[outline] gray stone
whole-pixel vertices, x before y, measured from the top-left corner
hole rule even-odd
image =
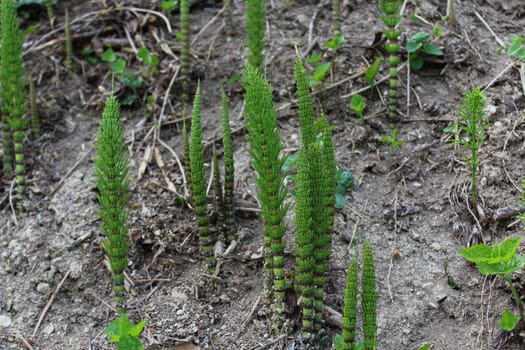
[[[0,315],[0,327],[5,328],[9,327],[12,323],[12,322],[11,318],[7,315]]]
[[[41,282],[37,285],[36,289],[39,293],[44,294],[48,294],[51,290],[50,284],[46,282]]]

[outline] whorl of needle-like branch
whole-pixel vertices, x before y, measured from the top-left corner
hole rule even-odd
[[[11,0],[2,0],[1,5],[1,26],[2,32],[1,38],[0,61],[0,82],[1,88],[0,95],[2,116],[4,152],[3,161],[4,178],[8,181],[11,179],[13,166],[13,146],[14,144],[15,168],[17,183],[17,189],[20,197],[25,188],[25,170],[23,141],[26,133],[27,121],[24,116],[27,108],[26,103],[26,97],[25,82],[23,78],[24,73],[22,51],[22,36],[19,26],[15,3]]]
[[[377,298],[375,282],[376,284],[374,260],[371,247],[368,241],[365,241],[363,259],[362,282],[362,298],[361,302],[362,306],[362,311],[364,343],[364,350],[376,350],[377,327],[376,318],[376,302]]]
[[[130,245],[126,220],[128,216],[128,212],[126,208],[129,196],[128,190],[129,184],[127,179],[128,169],[128,159],[126,155],[127,149],[124,142],[122,123],[119,117],[119,105],[115,96],[110,96],[107,101],[103,113],[98,135],[98,141],[96,147],[97,156],[95,161],[96,167],[96,186],[99,191],[98,200],[100,204],[99,215],[102,221],[101,229],[107,239],[102,245],[107,254],[113,274],[114,290],[117,303],[117,311],[122,314],[126,312],[125,301],[124,273],[128,260],[126,256]]]
[[[343,320],[342,318],[343,326],[342,334],[343,338],[343,350],[353,350],[355,345],[356,337],[357,312],[358,290],[358,277],[357,254],[357,249],[356,251],[356,256],[351,261],[347,275],[346,286],[344,292],[344,297]]]
[[[283,239],[286,228],[284,220],[288,207],[284,203],[287,193],[284,181],[285,174],[281,171],[284,159],[280,157],[282,146],[277,125],[277,115],[272,98],[272,89],[269,83],[262,77],[257,68],[249,65],[244,69],[243,86],[245,90],[246,114],[248,135],[247,139],[250,146],[248,153],[253,157],[252,165],[256,173],[256,181],[258,188],[258,195],[262,208],[262,216],[264,228],[265,280],[265,289],[273,302],[274,310],[274,326],[279,332],[284,320],[284,249],[285,243]]]
[[[265,0],[247,0],[246,6],[246,12],[247,40],[247,45],[249,49],[248,58],[249,64],[259,69],[262,69],[264,58],[263,53],[264,46],[265,22],[266,18],[265,7]]]
[[[225,215],[224,214],[224,202],[223,193],[222,189],[221,176],[218,163],[217,154],[215,143],[212,143],[212,160],[213,178],[214,198],[215,210],[217,218],[216,223],[216,228],[218,236],[219,241],[226,242],[225,232],[224,231],[225,227],[224,222]]]
[[[209,226],[209,219],[207,215],[206,184],[204,162],[204,147],[202,137],[202,132],[200,108],[201,99],[200,82],[195,95],[192,113],[192,120],[190,142],[190,147],[191,185],[193,202],[195,209],[199,230],[201,250],[210,271],[215,269],[215,260],[213,248],[214,243]]]

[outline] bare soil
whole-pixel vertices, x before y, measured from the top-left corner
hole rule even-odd
[[[218,278],[209,277],[199,253],[197,227],[192,209],[178,205],[177,197],[184,192],[184,179],[172,151],[182,160],[181,134],[176,122],[181,118],[180,46],[175,37],[179,27],[178,11],[164,20],[158,1],[68,1],[55,8],[55,28],[51,28],[44,9],[36,6],[20,8],[22,26],[39,25],[25,40],[25,70],[36,82],[38,104],[44,131],[40,140],[27,142],[29,179],[25,216],[14,215],[7,194],[0,199],[0,349],[110,349],[102,330],[115,317],[111,279],[103,251],[97,211],[93,148],[104,102],[111,90],[111,71],[99,58],[107,44],[128,61],[128,71],[143,75],[144,83],[137,91],[139,99],[133,106],[121,109],[131,160],[130,238],[133,242],[127,276],[131,319],[148,319],[142,338],[147,349],[299,349],[298,315],[289,315],[294,322],[286,337],[272,337],[262,285],[261,227],[252,168],[246,150],[243,109],[243,91],[239,82],[225,83],[234,73],[241,73],[245,62],[244,2],[235,2],[231,41],[227,37],[221,4],[196,0],[191,10],[192,64],[192,90],[200,78],[203,96],[202,110],[205,140],[210,144],[220,136],[219,84],[225,84],[230,101],[231,123],[234,131],[238,248],[223,260]],[[504,308],[515,308],[508,288],[501,279],[484,278],[457,253],[475,239],[491,242],[524,234],[517,217],[495,222],[494,211],[519,202],[524,174],[525,98],[517,64],[500,75],[511,62],[505,51],[499,52],[498,39],[507,45],[514,35],[524,35],[525,12],[521,1],[456,1],[456,26],[449,28],[442,20],[446,1],[408,1],[401,26],[404,38],[439,25],[444,35],[433,42],[446,53],[441,62],[427,62],[419,72],[400,70],[400,122],[396,124],[403,147],[393,150],[377,138],[391,133],[385,105],[388,82],[380,83],[374,91],[361,92],[368,102],[364,120],[356,118],[348,107],[349,95],[367,86],[361,72],[385,51],[373,45],[376,34],[384,29],[376,2],[343,1],[342,32],[346,39],[334,58],[329,52],[324,59],[335,59],[334,68],[315,95],[333,127],[338,167],[351,171],[356,181],[347,197],[348,205],[336,213],[325,304],[341,312],[346,271],[356,243],[363,237],[371,241],[376,261],[378,300],[378,350],[412,350],[427,342],[438,350],[523,349],[524,337],[517,334],[499,346],[497,322]],[[331,38],[331,2],[277,1],[267,2],[267,77],[273,86],[282,139],[288,155],[298,148],[298,128],[293,71],[295,45],[302,51],[328,52],[322,43]],[[479,193],[486,220],[476,221],[468,202],[470,179],[462,148],[452,145],[443,130],[457,119],[456,106],[464,92],[474,87],[485,88],[491,125],[480,155]],[[64,69],[64,9],[69,7],[74,39],[74,72]],[[146,46],[162,59],[157,74],[143,74],[133,49]],[[293,239],[293,211],[289,211],[288,250],[292,269]],[[116,80],[115,91],[122,98],[133,93]],[[91,48],[99,62],[91,64],[81,50]],[[341,331],[327,324],[327,339]],[[388,67],[383,63],[377,79],[388,75]],[[155,96],[154,105],[146,103],[147,95]],[[447,283],[450,276],[458,286],[454,289]],[[524,274],[513,276],[523,286]],[[161,129],[153,127],[162,114]]]

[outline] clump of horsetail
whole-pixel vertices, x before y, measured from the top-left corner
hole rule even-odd
[[[221,95],[222,108],[221,109],[221,121],[223,137],[222,139],[224,151],[224,196],[223,201],[224,217],[225,233],[228,244],[234,239],[235,230],[234,209],[233,205],[234,193],[234,169],[233,148],[229,118],[228,99],[223,89]]]
[[[323,316],[324,281],[328,267],[331,250],[331,243],[335,198],[336,170],[332,138],[328,123],[324,115],[316,120],[314,119],[312,102],[309,90],[308,79],[301,61],[297,57],[294,72],[297,83],[297,87],[299,111],[299,122],[301,130],[301,147],[299,152],[298,171],[296,185],[296,279],[303,304],[303,335],[310,341],[314,341],[322,326]],[[321,142],[315,141],[319,133]]]
[[[337,37],[341,36],[341,29],[340,8],[340,0],[332,0],[332,27],[333,37]]]
[[[265,11],[265,0],[247,0],[246,20],[247,30],[247,45],[249,49],[248,56],[247,56],[249,64],[259,69],[262,69],[264,58],[263,53],[264,45],[265,23],[266,14]]]
[[[189,0],[180,0],[180,23],[181,31],[180,29],[181,51],[181,85],[182,113],[183,129],[182,133],[183,139],[184,166],[187,179],[191,179],[190,152],[187,117],[187,109],[190,102],[189,93],[190,69],[190,58],[189,53],[190,49],[189,32]]]
[[[388,28],[384,33],[387,39],[387,43],[385,44],[385,48],[389,56],[390,71],[388,113],[390,118],[394,120],[398,119],[397,106],[397,97],[398,75],[397,67],[398,67],[400,60],[398,54],[400,47],[398,41],[401,31],[395,28],[402,18],[399,12],[401,1],[397,0],[382,0],[379,5],[384,14],[380,17]]]
[[[69,12],[67,8],[65,10],[65,36],[66,54],[66,58],[65,63],[67,70],[71,72],[73,70],[72,53],[72,39],[70,25]]]
[[[119,117],[119,105],[116,97],[111,95],[107,100],[102,116],[96,148],[97,156],[95,161],[97,178],[96,185],[99,191],[98,199],[100,206],[99,215],[102,221],[101,229],[107,239],[102,244],[109,260],[113,275],[114,288],[117,304],[117,310],[119,314],[124,314],[126,310],[125,302],[124,273],[128,261],[127,254],[130,244],[127,234],[128,230],[126,223],[128,212],[126,208],[129,197],[129,182],[127,178],[129,161],[126,155],[122,123]]]
[[[256,173],[256,181],[258,188],[258,197],[261,203],[264,229],[264,256],[265,288],[268,296],[273,303],[273,317],[274,327],[279,333],[284,321],[284,297],[285,291],[284,256],[285,242],[283,238],[286,228],[284,220],[288,207],[284,202],[287,194],[287,189],[284,185],[285,174],[281,170],[284,160],[280,155],[283,147],[279,135],[279,130],[277,126],[277,115],[272,98],[272,89],[270,85],[261,75],[256,67],[249,65],[244,70],[243,85],[245,91],[246,113],[249,149],[249,153],[253,159],[252,165]]]
[[[12,0],[1,0],[1,26],[0,73],[1,97],[2,105],[3,143],[4,149],[3,162],[4,179],[9,182],[13,175],[13,153],[15,158],[15,173],[19,197],[25,191],[25,173],[24,150],[23,142],[26,134],[27,121],[24,115],[27,110],[25,84],[23,77],[24,73],[22,51],[22,34],[19,27],[15,4]]]
[[[31,125],[33,136],[35,140],[39,139],[41,134],[40,123],[38,112],[38,108],[36,98],[36,94],[34,84],[34,82],[31,78],[29,82],[30,102]]]
[[[193,202],[197,219],[199,231],[201,250],[207,265],[210,270],[214,270],[215,266],[215,260],[213,248],[214,243],[212,235],[210,231],[209,223],[209,219],[207,215],[206,184],[204,162],[204,147],[202,137],[202,133],[200,107],[201,99],[200,84],[199,82],[193,104],[190,142],[189,148],[191,172],[191,186]]]
[[[224,203],[222,187],[221,178],[218,162],[216,148],[215,143],[213,143],[212,148],[212,161],[213,177],[214,199],[215,209],[217,217],[216,224],[218,238],[221,242],[225,242],[226,240],[224,229],[225,228],[224,221]]]
[[[358,311],[357,307],[359,280],[358,275],[357,254],[351,261],[347,276],[347,280],[344,295],[343,319],[342,346],[342,350],[352,350],[357,349],[359,345],[365,350],[376,350],[377,327],[376,320],[376,305],[377,297],[375,287],[375,271],[373,255],[371,247],[368,241],[364,242],[363,262],[361,278],[361,305],[363,328],[363,343],[358,345],[356,338],[357,320]]]

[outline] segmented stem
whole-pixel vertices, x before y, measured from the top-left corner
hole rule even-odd
[[[365,241],[363,259],[362,284],[362,307],[363,315],[362,313],[364,340],[364,350],[376,350],[377,325],[376,322],[376,300],[377,298],[375,286],[376,279],[375,278],[375,272],[374,261],[371,247],[368,241]]]
[[[212,160],[213,176],[214,198],[215,209],[217,217],[216,226],[217,231],[220,241],[225,242],[226,240],[224,229],[225,228],[224,221],[225,216],[224,211],[224,203],[222,187],[221,178],[218,162],[216,148],[215,143],[213,143],[212,148]]]
[[[38,112],[38,108],[36,100],[36,94],[34,85],[34,81],[31,79],[29,80],[30,102],[31,124],[31,125],[33,136],[35,140],[39,139],[41,134],[40,123]]]
[[[186,178],[188,183],[188,189],[190,193],[190,198],[191,196],[191,172],[190,149],[190,144],[188,131],[189,127],[188,125],[187,110],[184,105],[182,108],[182,127],[183,149],[183,165],[185,173]],[[191,202],[191,198],[189,199]]]
[[[341,35],[341,30],[340,9],[340,0],[332,0],[332,18],[333,24],[332,22],[333,30],[333,37],[337,37]]]
[[[125,300],[124,273],[128,260],[126,256],[130,245],[126,221],[128,214],[126,207],[129,198],[127,174],[129,161],[126,155],[127,148],[125,147],[122,123],[119,117],[119,105],[116,97],[112,95],[108,98],[102,114],[102,118],[98,133],[98,142],[96,146],[97,157],[95,161],[97,178],[96,185],[99,191],[98,200],[100,204],[99,215],[102,221],[101,229],[107,239],[102,244],[108,256],[113,275],[114,288],[117,304],[117,311],[122,314],[126,312]]]
[[[26,96],[25,83],[23,79],[22,36],[19,27],[18,19],[15,4],[12,0],[2,0],[1,7],[1,26],[2,30],[0,56],[0,84],[2,87],[0,94],[3,128],[4,158],[4,177],[8,183],[13,175],[13,150],[15,155],[15,167],[18,186],[17,190],[20,197],[25,187],[25,171],[23,149],[23,141],[25,134],[27,125],[27,121],[24,117],[26,110]]]
[[[225,232],[228,244],[234,239],[235,231],[235,224],[233,200],[234,200],[234,168],[233,147],[229,120],[228,99],[223,89],[221,92],[222,110],[221,108],[222,116],[222,127],[223,139],[222,139],[224,151],[224,214]]]
[[[247,123],[246,127],[249,134],[247,139],[250,146],[249,153],[253,159],[252,165],[257,174],[256,181],[258,188],[258,195],[262,208],[262,216],[264,227],[265,285],[268,296],[273,300],[275,329],[279,331],[284,320],[284,244],[283,236],[286,230],[284,220],[288,207],[284,202],[288,191],[284,185],[284,175],[281,170],[284,160],[280,155],[282,146],[277,125],[277,114],[272,101],[272,90],[270,85],[260,74],[258,69],[250,65],[245,68],[243,83],[245,94]]]
[[[265,8],[265,0],[247,0],[246,4],[247,8],[246,21],[248,42],[247,43],[249,50],[248,56],[247,56],[249,64],[257,68],[262,69],[262,66],[264,59],[262,52],[264,48],[265,21],[266,17]]]
[[[384,14],[381,18],[388,28],[384,33],[387,39],[385,46],[387,53],[389,53],[390,76],[389,85],[389,96],[388,111],[389,117],[395,121],[399,118],[397,111],[397,97],[398,75],[397,68],[399,64],[399,59],[398,54],[400,47],[398,41],[401,31],[395,28],[401,19],[401,17],[398,12],[402,3],[398,0],[382,0],[379,5]]]
[[[301,142],[304,145],[311,145],[315,140],[315,136],[314,115],[312,101],[310,94],[310,86],[309,79],[305,71],[300,57],[297,57],[295,61],[294,70],[294,74],[296,81],[298,101],[298,117],[300,126]]]
[[[180,0],[180,20],[181,58],[181,83],[182,91],[181,98],[183,103],[183,107],[189,105],[190,101],[189,96],[190,66],[190,58],[189,53],[190,49],[189,30],[189,14],[190,10],[189,5],[189,0]]]
[[[52,29],[54,29],[54,13],[51,0],[45,0],[45,5],[49,22]]]
[[[66,60],[65,62],[67,70],[71,72],[73,70],[72,53],[72,39],[70,25],[69,12],[67,8],[65,10],[65,34],[66,56]]]
[[[353,350],[356,339],[357,310],[358,290],[358,277],[357,254],[357,249],[356,252],[356,256],[351,261],[347,276],[346,286],[344,292],[343,325],[342,335],[343,337],[343,350]]]
[[[207,214],[206,189],[206,184],[204,162],[204,147],[202,137],[202,133],[200,107],[201,100],[200,83],[199,83],[194,100],[193,109],[191,130],[190,143],[190,155],[191,177],[192,196],[198,223],[200,236],[201,250],[208,267],[212,272],[215,268],[215,260],[213,248],[214,243],[209,226],[209,220]]]

